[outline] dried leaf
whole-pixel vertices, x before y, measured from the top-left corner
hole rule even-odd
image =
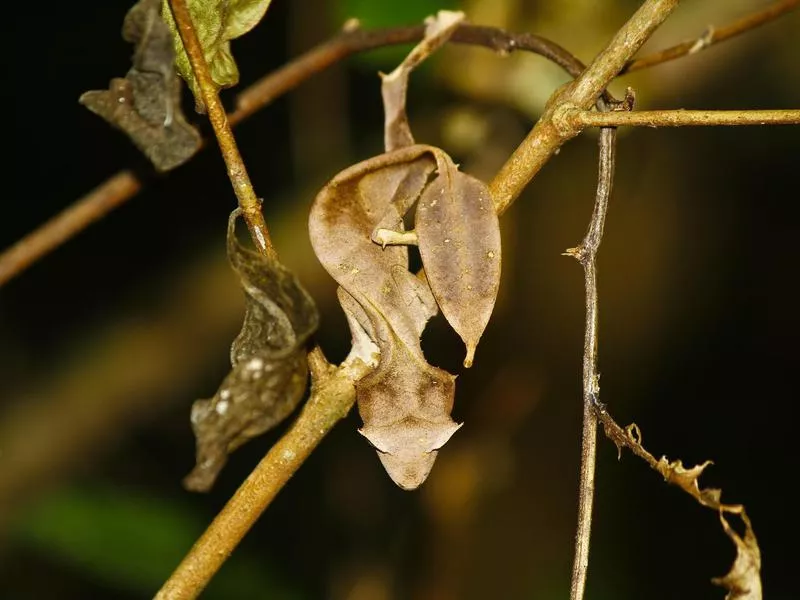
[[[231,348],[232,369],[213,398],[195,402],[192,408],[192,424],[197,440],[197,465],[184,482],[188,490],[205,491],[210,488],[227,459],[227,455],[248,440],[261,434],[281,422],[293,411],[305,393],[308,368],[304,345],[318,326],[318,314],[312,299],[289,270],[280,263],[243,247],[236,238],[235,227],[238,209],[230,217],[228,229],[228,253],[231,264],[239,278],[246,295],[246,310],[242,329]]]
[[[467,348],[464,367],[472,366],[475,349],[492,313],[499,288],[501,269],[501,246],[499,222],[488,188],[483,182],[459,171],[448,156],[441,151],[436,154],[439,173],[425,189],[418,203],[415,218],[415,227],[421,257],[431,289],[446,319],[463,340]]]
[[[174,57],[170,33],[160,16],[160,0],[140,0],[126,15],[122,32],[123,38],[136,46],[131,67],[125,78],[112,79],[108,90],[86,92],[79,99],[80,103],[128,135],[137,147],[143,152],[159,171],[168,171],[187,161],[200,148],[201,138],[197,130],[187,122],[180,108],[180,81],[174,71]]]
[[[641,431],[636,424],[631,424],[624,429],[618,425],[605,409],[597,412],[597,417],[603,425],[606,436],[614,442],[619,453],[624,446],[663,476],[667,482],[680,488],[694,498],[700,504],[718,512],[724,531],[737,547],[737,555],[730,572],[723,577],[712,579],[712,582],[730,590],[725,600],[762,600],[760,573],[761,557],[755,534],[743,506],[736,504],[722,504],[721,499],[721,490],[712,488],[701,488],[698,481],[703,472],[712,462],[708,461],[690,468],[685,468],[680,460],[670,461],[663,456],[658,460],[643,447]],[[745,535],[742,539],[725,518],[726,513],[740,516],[745,526]]]
[[[729,590],[724,600],[762,600],[762,588],[760,576],[761,554],[756,538],[749,519],[743,509],[740,516],[745,526],[745,532],[743,538],[733,529],[725,518],[724,513],[720,511],[720,520],[726,533],[736,546],[737,554],[730,572],[722,577],[712,579],[713,583]]]
[[[235,86],[239,80],[239,71],[230,49],[230,41],[243,35],[255,27],[265,14],[272,0],[187,0],[187,5],[213,81],[220,88]],[[163,0],[162,14],[172,34],[172,41],[176,59],[175,64],[180,75],[188,84],[194,95],[198,112],[205,112],[205,107],[188,57],[184,49],[168,0]]]

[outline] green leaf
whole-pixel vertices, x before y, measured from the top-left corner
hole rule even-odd
[[[230,49],[230,41],[247,33],[261,20],[272,0],[187,0],[188,8],[192,16],[192,20],[214,83],[220,88],[235,86],[239,80],[239,71]],[[176,58],[176,68],[183,79],[187,82],[195,97],[197,112],[204,112],[204,105],[187,55],[185,51],[169,5],[169,0],[163,0],[162,15],[171,32]]]

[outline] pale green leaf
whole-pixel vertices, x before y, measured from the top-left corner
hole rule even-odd
[[[230,41],[248,32],[261,20],[270,4],[271,0],[186,0],[213,81],[219,89],[236,85],[239,80],[239,71],[230,49]],[[163,0],[162,15],[171,32],[176,58],[176,69],[189,86],[195,96],[197,112],[204,112],[204,106],[191,65],[182,43],[168,0]]]

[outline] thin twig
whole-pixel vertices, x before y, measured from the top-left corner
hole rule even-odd
[[[142,187],[142,181],[130,170],[121,170],[99,186],[5,250],[0,257],[0,286],[28,267],[95,221],[99,220],[112,210],[137,193]]]
[[[643,126],[650,127],[714,126],[778,125],[800,124],[800,109],[764,110],[727,110],[723,111],[707,110],[665,110],[622,112],[595,112],[566,106],[554,117],[558,126],[572,132],[575,128],[596,127]]]
[[[274,257],[276,253],[273,247],[269,233],[261,211],[261,203],[254,191],[244,163],[241,157],[226,114],[220,101],[206,61],[202,47],[194,28],[191,15],[185,0],[170,0],[169,3],[194,75],[227,168],[228,174],[252,238],[257,249],[264,254]]]
[[[368,372],[369,368],[359,360],[345,363],[338,368],[331,367],[319,349],[315,348],[309,355],[313,384],[311,396],[303,408],[298,418],[255,468],[198,540],[155,597],[156,600],[185,600],[197,597],[273,499],[335,424],[347,415],[353,405],[355,396],[354,383]]]
[[[595,408],[599,401],[599,375],[597,370],[598,354],[598,295],[597,288],[596,255],[602,240],[607,209],[612,189],[615,167],[616,128],[604,128],[600,131],[598,181],[592,218],[585,237],[578,247],[569,249],[564,253],[577,259],[584,269],[585,287],[585,334],[583,356],[583,417],[581,462],[579,482],[579,505],[570,600],[581,600],[584,594],[589,563],[589,553],[593,503],[596,454],[597,422]]]
[[[800,0],[780,0],[759,11],[741,18],[725,26],[717,28],[709,27],[700,38],[688,41],[646,56],[628,61],[620,74],[641,70],[698,52],[718,43],[739,35],[772,21],[800,6]]]
[[[578,134],[580,130],[566,131],[556,126],[553,119],[555,112],[565,104],[588,110],[605,88],[616,76],[630,58],[676,7],[678,0],[647,0],[617,33],[608,45],[592,62],[577,79],[565,86],[551,97],[545,112],[528,135],[502,167],[489,186],[498,213],[504,212],[555,152],[567,141]]]
[[[238,98],[236,110],[229,115],[229,123],[234,126],[318,72],[355,53],[390,45],[410,43],[420,40],[423,34],[423,26],[394,28],[369,31],[351,28],[314,48],[245,89]],[[131,198],[142,188],[142,181],[126,169],[114,175],[94,191],[76,201],[72,205],[20,240],[0,255],[0,286],[119,205]],[[545,39],[531,34],[510,34],[497,28],[463,25],[455,34],[453,42],[481,45],[505,53],[515,50],[533,51],[533,46]],[[800,0],[782,0],[761,11],[714,30],[713,34],[707,37],[709,45],[723,41],[778,18],[798,6]],[[697,41],[690,41],[642,58],[628,61],[621,73],[642,69],[688,55],[697,45]],[[541,44],[541,54],[559,64],[553,45]],[[484,32],[485,43],[481,43],[477,33],[473,42],[469,40],[471,30]],[[96,194],[101,190],[113,190],[116,195],[111,198]],[[115,180],[129,178],[128,186],[115,187]],[[567,68],[573,77],[578,74]]]

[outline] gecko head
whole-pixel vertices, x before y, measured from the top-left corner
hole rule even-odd
[[[362,428],[359,432],[366,437],[378,452],[378,456],[391,479],[403,490],[413,490],[420,486],[426,479],[432,468],[439,450],[461,426],[449,419],[443,422],[433,422],[413,417],[408,417],[402,421],[388,426]]]

